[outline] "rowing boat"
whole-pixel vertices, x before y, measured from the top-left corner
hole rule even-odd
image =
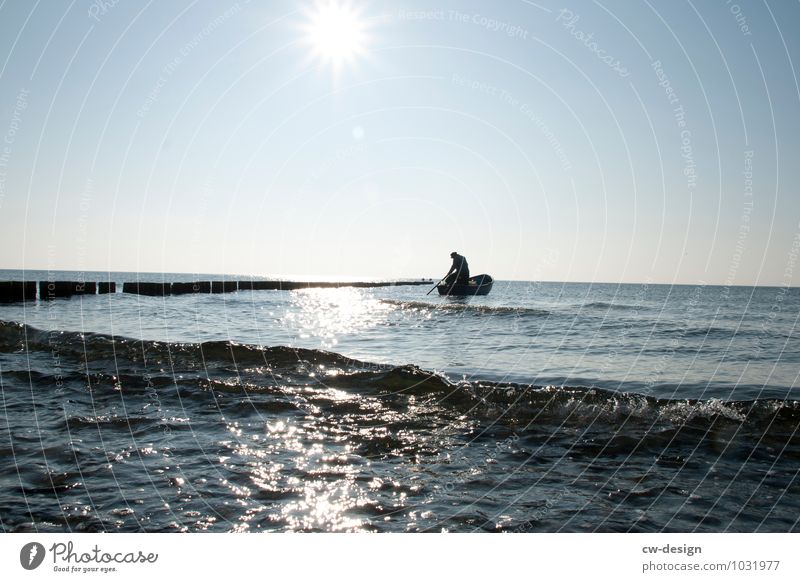
[[[457,296],[463,296],[486,295],[491,291],[493,283],[493,278],[487,274],[481,274],[469,279],[467,284],[461,284],[455,283],[451,286],[444,283],[438,285],[437,289],[440,295]]]

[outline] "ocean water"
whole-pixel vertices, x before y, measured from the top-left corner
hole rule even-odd
[[[798,340],[800,289],[702,286],[628,285],[496,281],[490,296],[464,299],[426,295],[427,287],[350,288],[148,297],[123,293],[0,306],[0,486],[0,526],[5,531],[539,531],[797,531],[800,512],[800,344]],[[209,280],[209,276],[140,274],[140,281]],[[86,273],[86,280],[136,280],[137,274]],[[0,279],[22,279],[22,272],[4,271]],[[48,279],[47,273],[27,272],[27,280]],[[59,273],[57,279],[79,278],[79,274]]]

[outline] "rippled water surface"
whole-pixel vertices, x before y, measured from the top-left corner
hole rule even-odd
[[[0,379],[2,383],[0,519],[8,531],[796,531],[800,512],[800,406],[797,395],[800,354],[796,333],[800,294],[796,289],[497,282],[489,297],[463,300],[426,296],[427,287],[317,289],[155,297],[119,294],[0,306]]]

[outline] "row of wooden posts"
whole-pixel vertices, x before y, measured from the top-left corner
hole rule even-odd
[[[361,287],[375,287],[409,285],[430,285],[430,281],[354,282],[348,283],[277,281],[247,280],[243,281],[209,281],[166,283],[160,282],[125,282],[122,286],[122,292],[150,296],[163,296],[196,293],[225,293],[243,290],[293,290],[306,288]],[[116,282],[34,281],[0,281],[0,303],[8,303],[63,298],[79,295],[92,295],[118,292]]]

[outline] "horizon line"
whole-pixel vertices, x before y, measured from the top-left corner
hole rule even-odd
[[[337,277],[320,278],[316,275],[276,275],[229,273],[203,273],[195,271],[143,271],[92,269],[49,269],[27,268],[8,268],[2,267],[0,271],[32,271],[55,272],[92,273],[147,274],[160,275],[170,274],[179,275],[207,275],[219,277],[242,278],[258,277],[271,280],[327,282],[334,283],[338,282],[399,281],[406,281],[439,280],[434,277],[427,276],[413,277],[404,276],[392,277],[358,276],[345,275]],[[603,285],[641,285],[721,287],[730,287],[796,289],[800,287],[783,283],[774,284],[712,283],[701,281],[688,283],[684,282],[669,282],[647,281],[630,282],[620,281],[598,281],[530,279],[495,278],[496,282],[506,281],[510,282],[533,283]]]

